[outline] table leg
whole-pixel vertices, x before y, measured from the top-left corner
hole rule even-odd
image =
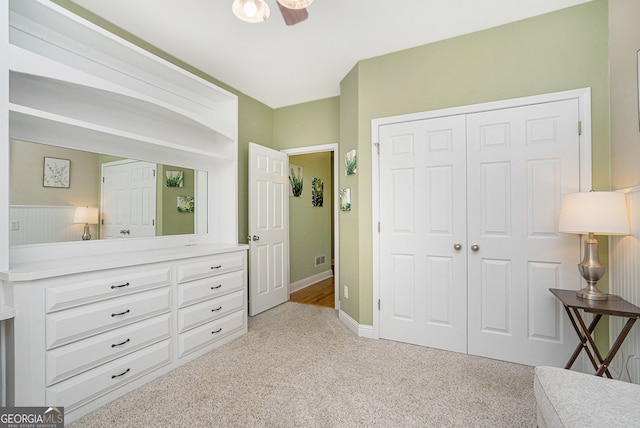
[[[572,308],[584,332],[588,332],[585,335],[597,359],[599,364],[596,364],[592,356],[590,356],[592,364],[593,364],[596,371],[596,373],[600,373],[600,377],[604,372],[608,378],[613,378],[607,367],[603,365],[604,360],[595,343],[593,339],[591,334],[594,330],[588,330],[577,308]],[[601,314],[597,314],[596,317],[601,317]],[[600,372],[603,367],[605,368]],[[588,347],[584,348],[588,350]],[[593,327],[595,328],[595,324]]]
[[[587,344],[587,339],[585,335],[578,325],[569,307],[565,305],[564,307],[580,341],[571,357],[565,366],[565,369],[570,369],[576,360],[581,351],[584,349],[592,363],[596,371],[599,368]],[[585,328],[589,336],[593,331],[603,315],[599,314],[595,316],[588,329]],[[575,311],[577,319],[583,320],[582,319],[579,312]],[[580,322],[583,326],[584,323]]]
[[[637,318],[629,318],[622,330],[615,341],[613,346],[606,357],[601,366],[596,373],[597,376],[602,376],[603,373],[608,372],[609,365],[615,356],[635,322]]]

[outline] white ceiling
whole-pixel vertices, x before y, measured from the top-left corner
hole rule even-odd
[[[266,0],[271,10],[271,17],[264,23],[252,24],[239,21],[231,11],[232,0],[73,0],[74,2],[174,56],[273,108],[281,107],[338,95],[340,81],[360,60],[492,27],[587,2],[592,0],[317,0],[308,8],[309,19],[295,26],[285,26],[275,0]]]

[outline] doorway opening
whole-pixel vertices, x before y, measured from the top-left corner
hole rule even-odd
[[[333,288],[333,303],[327,305],[339,310],[339,294],[337,289],[339,270],[338,240],[339,234],[337,205],[334,201],[338,191],[339,166],[338,161],[338,143],[282,150],[290,159],[290,175],[292,166],[297,176],[301,170],[303,182],[303,195],[298,201],[291,197],[289,207],[290,247],[290,291],[295,302],[300,295],[311,294],[310,300],[326,302],[331,300],[326,287]],[[312,222],[317,218],[324,222],[330,221],[329,236],[315,236],[314,240],[320,241],[325,240],[326,251],[319,250],[308,255],[305,235],[313,232],[317,229]],[[317,192],[323,193],[322,206],[317,206]],[[300,263],[296,262],[296,257],[304,257]],[[296,161],[302,164],[297,166]]]

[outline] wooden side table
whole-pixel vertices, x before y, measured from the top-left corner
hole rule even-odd
[[[576,291],[549,288],[550,292],[561,301],[581,342],[579,343],[564,369],[570,369],[582,350],[586,352],[598,376],[613,377],[609,371],[609,365],[620,348],[634,324],[640,317],[640,308],[617,296],[610,295],[609,300],[604,301],[590,300],[577,297]],[[603,358],[593,339],[592,334],[603,315],[623,317],[628,319],[607,355]],[[596,314],[588,328],[579,310],[589,313]]]

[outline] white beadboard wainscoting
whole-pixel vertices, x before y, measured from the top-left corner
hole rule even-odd
[[[52,206],[30,205],[10,205],[10,245],[23,245],[28,244],[73,241],[81,240],[83,229],[83,224],[72,224],[76,206]],[[97,225],[90,225],[90,233],[97,238]]]
[[[626,194],[628,214],[630,223],[631,235],[622,237],[610,237],[609,246],[610,293],[617,295],[640,307],[640,186],[632,188],[619,190]],[[630,381],[640,385],[640,321],[638,321],[630,332],[621,349],[616,356],[613,363],[613,367],[623,380]],[[621,330],[626,319],[618,317],[610,317],[610,338],[611,346]]]

